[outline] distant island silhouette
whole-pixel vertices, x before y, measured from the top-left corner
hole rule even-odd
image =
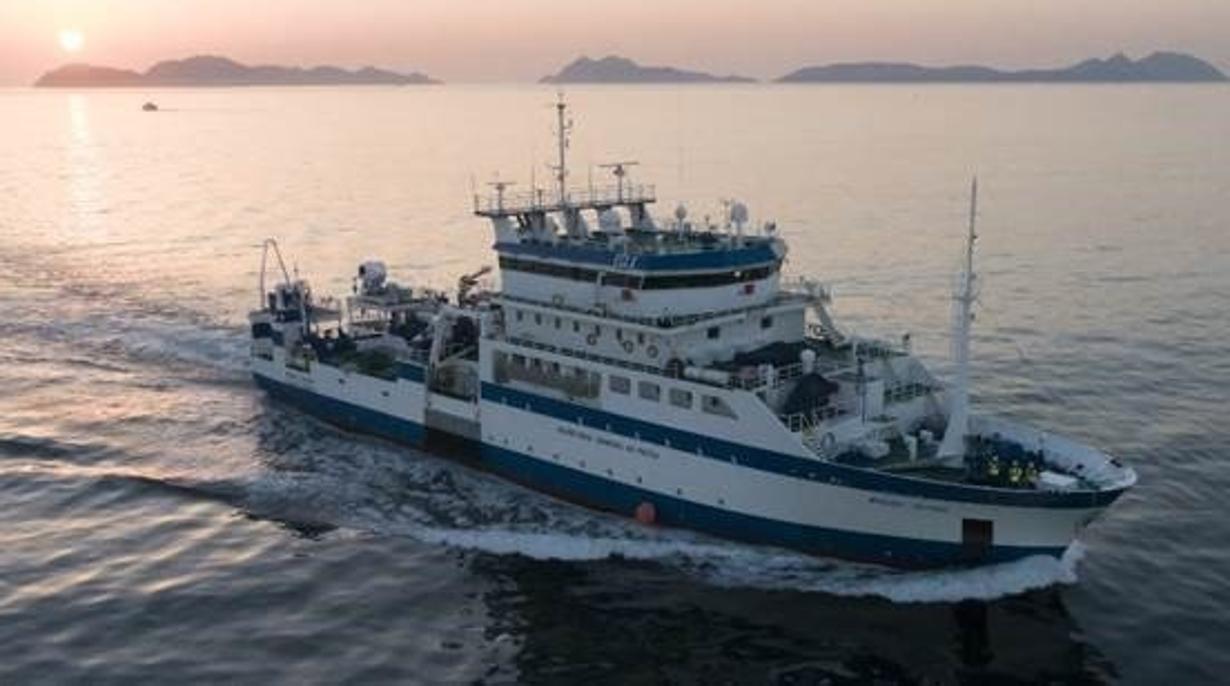
[[[667,66],[644,66],[624,57],[612,55],[596,60],[583,56],[568,64],[556,74],[542,77],[538,83],[551,84],[613,83],[745,83],[756,82],[751,78],[733,75],[719,76],[703,72],[683,70]]]
[[[801,68],[773,80],[780,83],[1044,83],[1224,82],[1230,79],[1216,67],[1192,55],[1175,52],[1156,52],[1135,61],[1120,53],[1106,59],[1089,59],[1064,68],[1009,70],[973,65],[931,67],[908,63],[874,62],[839,63]],[[159,62],[143,72],[85,64],[67,64],[44,74],[33,84],[37,87],[207,87],[281,85],[413,85],[442,83],[420,72],[405,74],[373,67],[349,70],[333,66],[307,68],[270,65],[248,66],[225,57],[205,55]],[[645,66],[622,56],[610,55],[597,60],[583,56],[566,65],[558,73],[540,78],[539,84],[755,83],[756,79],[735,75],[718,75],[666,66]]]
[[[780,83],[989,83],[1002,82],[1033,83],[1056,82],[1079,83],[1166,82],[1219,82],[1228,80],[1226,75],[1210,64],[1191,55],[1174,52],[1155,52],[1135,62],[1121,53],[1106,59],[1089,59],[1065,68],[1053,69],[1002,70],[982,66],[927,67],[908,63],[843,63],[802,68],[777,79]]]
[[[306,68],[270,65],[248,66],[220,56],[196,56],[185,59],[159,62],[143,72],[83,64],[69,64],[46,73],[35,82],[35,87],[167,87],[184,86],[207,87],[286,85],[406,85],[437,84],[441,82],[420,73],[404,74],[372,67],[348,70],[333,66]]]

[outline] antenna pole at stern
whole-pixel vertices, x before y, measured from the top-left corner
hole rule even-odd
[[[971,182],[970,208],[964,268],[957,291],[954,295],[954,321],[952,339],[952,348],[956,372],[955,382],[949,390],[949,411],[947,423],[939,451],[939,457],[950,463],[959,463],[965,456],[969,422],[970,340],[975,295],[974,248],[976,237],[977,193],[977,176]]]

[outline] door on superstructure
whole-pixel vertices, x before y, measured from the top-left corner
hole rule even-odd
[[[973,561],[981,560],[986,557],[994,543],[994,529],[993,520],[967,519],[962,519],[962,555],[966,560]]]

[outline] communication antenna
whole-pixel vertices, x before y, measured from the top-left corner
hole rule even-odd
[[[539,197],[539,190],[536,184],[536,164],[531,164],[530,174],[531,186],[531,204],[533,204],[534,200]]]
[[[516,182],[496,180],[497,181],[489,182],[487,185],[495,189],[496,197],[496,208],[497,212],[502,212],[504,208],[504,194],[506,189],[514,184]]]
[[[617,202],[622,203],[624,198],[624,179],[628,173],[628,168],[640,164],[636,161],[623,161],[619,162],[610,163],[598,165],[602,168],[610,170],[617,180]]]

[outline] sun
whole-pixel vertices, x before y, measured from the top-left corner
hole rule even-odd
[[[65,29],[60,31],[58,35],[60,46],[65,52],[72,53],[80,52],[84,45],[84,36],[81,31],[74,29]]]

